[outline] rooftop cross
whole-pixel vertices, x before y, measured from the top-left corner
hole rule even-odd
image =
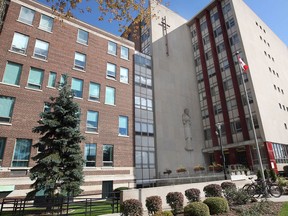
[[[165,36],[166,53],[167,56],[169,56],[169,52],[168,41],[167,28],[168,28],[171,26],[167,24],[166,20],[166,16],[162,17],[161,23],[158,24],[162,27],[163,36]]]

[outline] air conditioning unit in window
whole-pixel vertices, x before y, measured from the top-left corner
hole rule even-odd
[[[26,53],[26,49],[24,48],[19,48],[13,45],[12,47],[12,51],[13,51],[24,54]]]
[[[89,99],[94,101],[98,101],[100,99],[96,96],[91,95],[90,94]]]
[[[47,56],[42,54],[36,53],[34,53],[34,57],[46,60],[47,58]]]
[[[115,78],[115,72],[111,71],[108,70],[107,72],[107,76],[110,77]]]
[[[41,89],[41,85],[40,84],[32,83],[28,83],[28,87],[30,88],[37,89]]]
[[[78,69],[83,70],[85,69],[85,67],[80,65],[74,65],[74,67]]]
[[[0,116],[0,122],[8,122],[9,123],[11,118],[6,116]]]

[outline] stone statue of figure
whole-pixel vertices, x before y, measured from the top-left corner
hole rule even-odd
[[[189,114],[189,110],[190,109],[186,108],[185,107],[184,112],[182,115],[182,120],[184,128],[185,141],[186,143],[185,150],[189,151],[193,151],[192,142],[192,127],[191,118]]]

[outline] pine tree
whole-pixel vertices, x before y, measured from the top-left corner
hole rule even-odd
[[[47,103],[49,110],[45,111],[40,114],[39,126],[34,127],[32,131],[40,134],[39,141],[32,146],[38,149],[38,154],[32,158],[37,163],[30,171],[30,179],[35,182],[31,186],[33,189],[26,197],[34,197],[38,191],[44,191],[45,196],[50,198],[58,194],[68,196],[81,194],[80,186],[83,182],[83,165],[84,161],[82,157],[82,153],[79,145],[84,138],[80,132],[80,109],[77,103],[73,101],[73,92],[67,82],[67,75],[63,75],[63,83],[59,85],[59,95],[56,97],[51,97],[49,103]]]

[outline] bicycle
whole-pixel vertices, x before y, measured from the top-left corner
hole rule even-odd
[[[248,187],[246,186],[247,189],[246,190],[247,192],[251,197],[258,198],[261,196],[259,195],[267,195],[267,193],[276,198],[280,197],[282,195],[283,191],[281,187],[276,183],[272,183],[270,180],[266,180],[266,185],[263,180],[259,180],[251,183]],[[251,181],[253,180],[249,178]]]

